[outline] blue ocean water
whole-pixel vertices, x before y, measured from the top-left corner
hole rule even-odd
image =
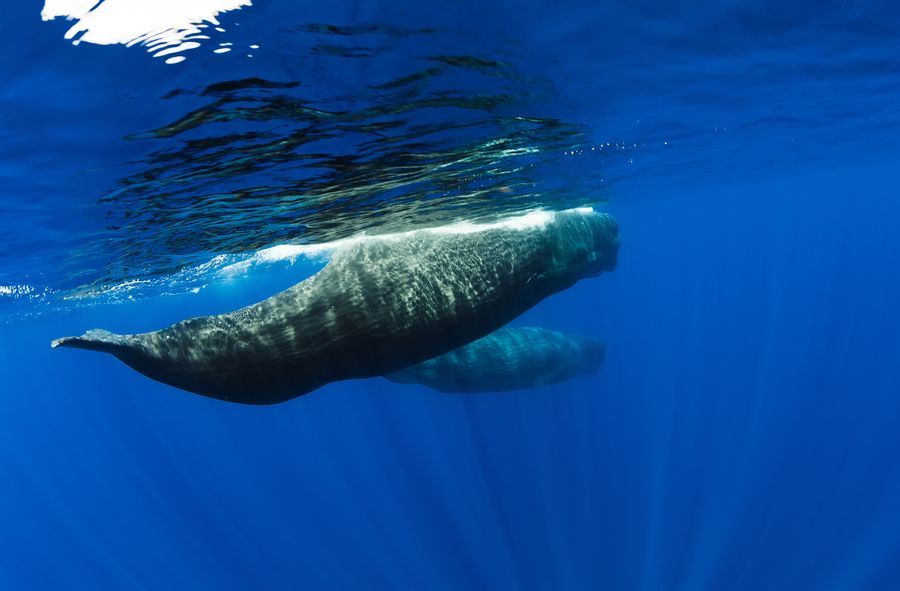
[[[395,1],[306,6],[258,0],[219,14],[195,47],[154,58],[144,44],[72,42],[63,37],[77,20],[42,20],[37,5],[6,6],[0,120],[0,475],[0,589],[484,589],[889,590],[900,588],[900,344],[900,248],[897,157],[900,152],[900,8],[877,2],[454,2],[438,6]],[[588,204],[618,219],[622,238],[618,269],[551,297],[514,322],[601,338],[608,348],[600,373],[537,390],[454,396],[377,379],[339,382],[284,404],[254,408],[194,396],[149,380],[108,356],[49,348],[50,339],[98,327],[124,332],[153,330],[190,316],[223,312],[259,300],[315,272],[322,260],[281,256],[270,246],[319,243],[352,236]]]

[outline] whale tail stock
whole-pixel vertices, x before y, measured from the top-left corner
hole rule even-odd
[[[101,329],[88,330],[84,335],[77,337],[64,337],[51,341],[51,348],[66,347],[104,352],[117,355],[123,351],[131,348],[132,345],[127,336],[117,334]]]

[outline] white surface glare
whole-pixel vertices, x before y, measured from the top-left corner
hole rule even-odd
[[[127,46],[142,45],[157,58],[200,47],[199,41],[209,39],[207,31],[212,24],[216,31],[224,31],[216,17],[221,13],[250,6],[253,0],[130,0],[87,0],[46,0],[40,17],[46,21],[61,17],[77,21],[66,31],[65,38],[76,44],[83,42],[101,45],[123,44]],[[165,63],[177,63],[181,61],[168,58]]]

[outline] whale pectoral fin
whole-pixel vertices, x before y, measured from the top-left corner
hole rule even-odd
[[[51,341],[51,348],[64,347],[77,348],[82,349],[105,352],[114,354],[119,351],[129,346],[129,342],[125,336],[116,334],[102,329],[96,329],[85,332],[85,334],[79,337],[64,337]]]

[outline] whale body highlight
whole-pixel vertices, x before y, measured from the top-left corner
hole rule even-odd
[[[609,215],[583,209],[560,212],[537,212],[491,224],[464,224],[351,240],[336,247],[327,265],[316,274],[263,301],[226,314],[192,318],[154,332],[120,335],[96,328],[79,337],[63,337],[50,345],[108,352],[147,377],[196,394],[245,404],[272,404],[292,399],[334,381],[381,376],[454,350],[495,331],[548,296],[568,288],[581,279],[615,269],[619,242],[618,223]]]
[[[605,357],[605,346],[597,340],[535,327],[504,327],[482,338],[442,355],[386,375],[386,379],[397,383],[420,384],[444,393],[473,393],[496,392],[531,389],[564,382],[577,376],[597,372]]]

